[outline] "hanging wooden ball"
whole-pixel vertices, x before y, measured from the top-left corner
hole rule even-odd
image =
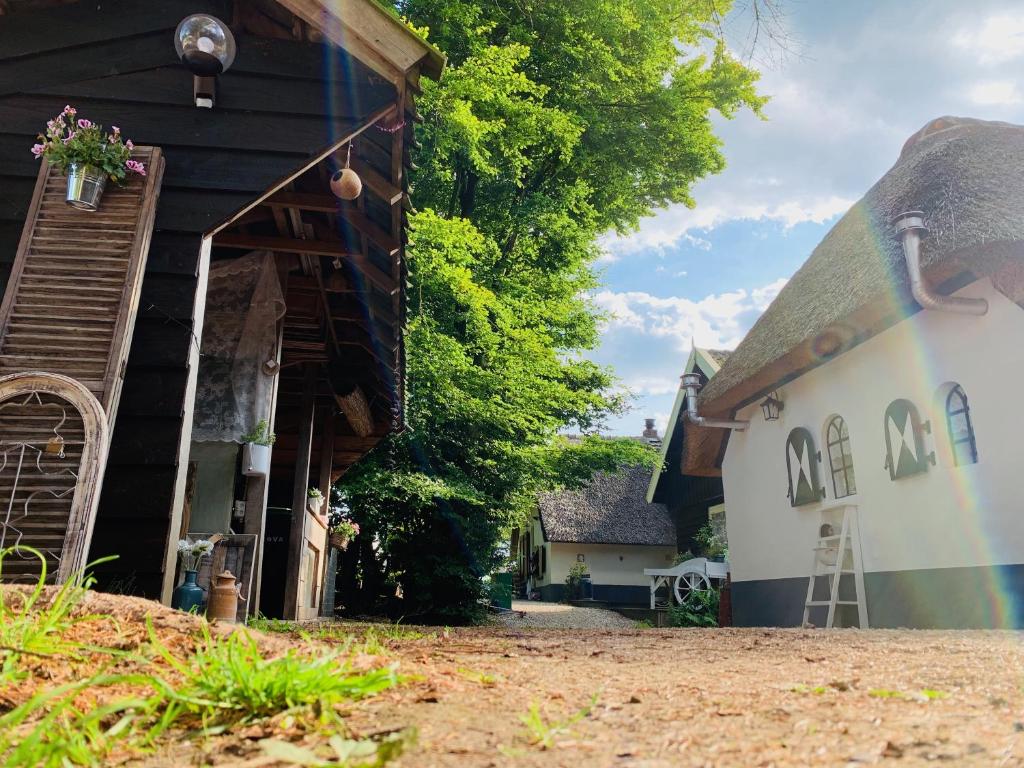
[[[354,200],[360,195],[362,188],[362,181],[356,172],[350,168],[346,167],[338,171],[331,177],[330,186],[332,193],[337,197],[343,200]]]

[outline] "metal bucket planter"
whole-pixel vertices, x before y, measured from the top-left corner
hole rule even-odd
[[[66,201],[69,206],[82,210],[94,211],[98,209],[107,181],[107,174],[97,167],[78,163],[71,163],[67,171],[67,188]]]
[[[271,450],[270,446],[253,443],[246,443],[243,445],[242,468],[244,476],[267,476],[270,470],[271,456]]]

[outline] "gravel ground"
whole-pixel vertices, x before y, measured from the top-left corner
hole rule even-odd
[[[602,629],[617,629],[633,628],[634,622],[613,611],[601,609],[577,607],[563,604],[534,601],[513,601],[512,605],[513,613],[500,613],[495,620],[499,625],[516,628]]]
[[[388,768],[763,768],[878,765],[1024,766],[1024,635],[1011,632],[976,632],[740,629],[616,630],[481,628],[397,644],[394,651],[402,671],[421,681],[370,700],[353,714],[351,726],[362,732],[416,725],[419,745]]]

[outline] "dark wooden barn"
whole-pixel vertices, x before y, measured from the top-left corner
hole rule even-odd
[[[683,468],[685,437],[688,425],[685,416],[685,391],[680,388],[662,444],[661,467],[653,474],[647,493],[647,501],[664,504],[668,509],[676,526],[677,544],[680,553],[699,552],[694,539],[698,531],[709,521],[724,534],[724,518],[711,521],[709,511],[721,509],[725,501],[721,477],[701,476],[684,473]],[[729,353],[723,350],[695,349],[689,357],[685,372],[702,374],[705,381],[712,378]]]
[[[175,541],[188,530],[196,461],[189,461],[210,266],[253,252],[271,252],[287,309],[278,324],[270,423],[278,437],[268,478],[234,476],[234,498],[246,504],[231,531],[264,537],[267,502],[292,509],[287,557],[274,565],[274,578],[284,584],[278,613],[301,615],[297,580],[311,523],[303,508],[307,485],[324,489],[392,430],[403,428],[404,212],[409,209],[407,176],[420,75],[438,77],[444,59],[384,7],[370,0],[105,0],[101,3],[45,0],[0,0],[0,294],[6,286],[8,316],[0,315],[0,375],[30,369],[75,375],[75,352],[88,336],[88,324],[74,321],[105,288],[72,270],[50,282],[49,314],[67,319],[51,325],[51,338],[28,356],[16,346],[19,279],[16,259],[35,258],[32,208],[41,166],[28,151],[48,120],[70,103],[91,120],[120,127],[140,147],[157,148],[163,159],[162,179],[153,184],[155,212],[140,288],[132,295],[125,289],[126,324],[121,339],[130,339],[120,399],[108,413],[112,434],[89,557],[118,556],[101,568],[101,585],[109,588],[168,601],[175,580]],[[212,14],[228,23],[237,42],[237,58],[217,80],[213,108],[196,107],[193,76],[177,58],[172,35],[181,19],[196,13]],[[331,192],[329,181],[350,153],[364,190],[355,201],[342,203]],[[90,249],[84,245],[72,254],[53,257],[88,261]],[[87,235],[101,244],[107,232],[95,226]],[[260,579],[257,572],[250,601],[257,605]]]

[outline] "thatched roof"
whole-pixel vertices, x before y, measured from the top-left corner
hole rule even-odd
[[[785,382],[825,362],[919,310],[910,295],[902,249],[891,222],[906,210],[923,210],[928,231],[922,241],[922,261],[928,280],[942,292],[950,292],[981,276],[992,275],[997,287],[1016,301],[1024,291],[1024,175],[1024,126],[946,116],[932,121],[907,141],[896,164],[840,219],[757,322],[700,395],[701,412],[710,416],[728,416]],[[702,474],[715,469],[721,452],[725,430],[690,430],[717,433],[700,435],[700,445],[687,443],[686,467]]]
[[[543,494],[538,501],[542,527],[549,542],[633,545],[657,545],[674,546],[676,542],[676,530],[669,513],[664,505],[647,503],[645,497],[651,471],[648,467],[639,466],[624,469],[617,473],[597,473],[583,488]]]

